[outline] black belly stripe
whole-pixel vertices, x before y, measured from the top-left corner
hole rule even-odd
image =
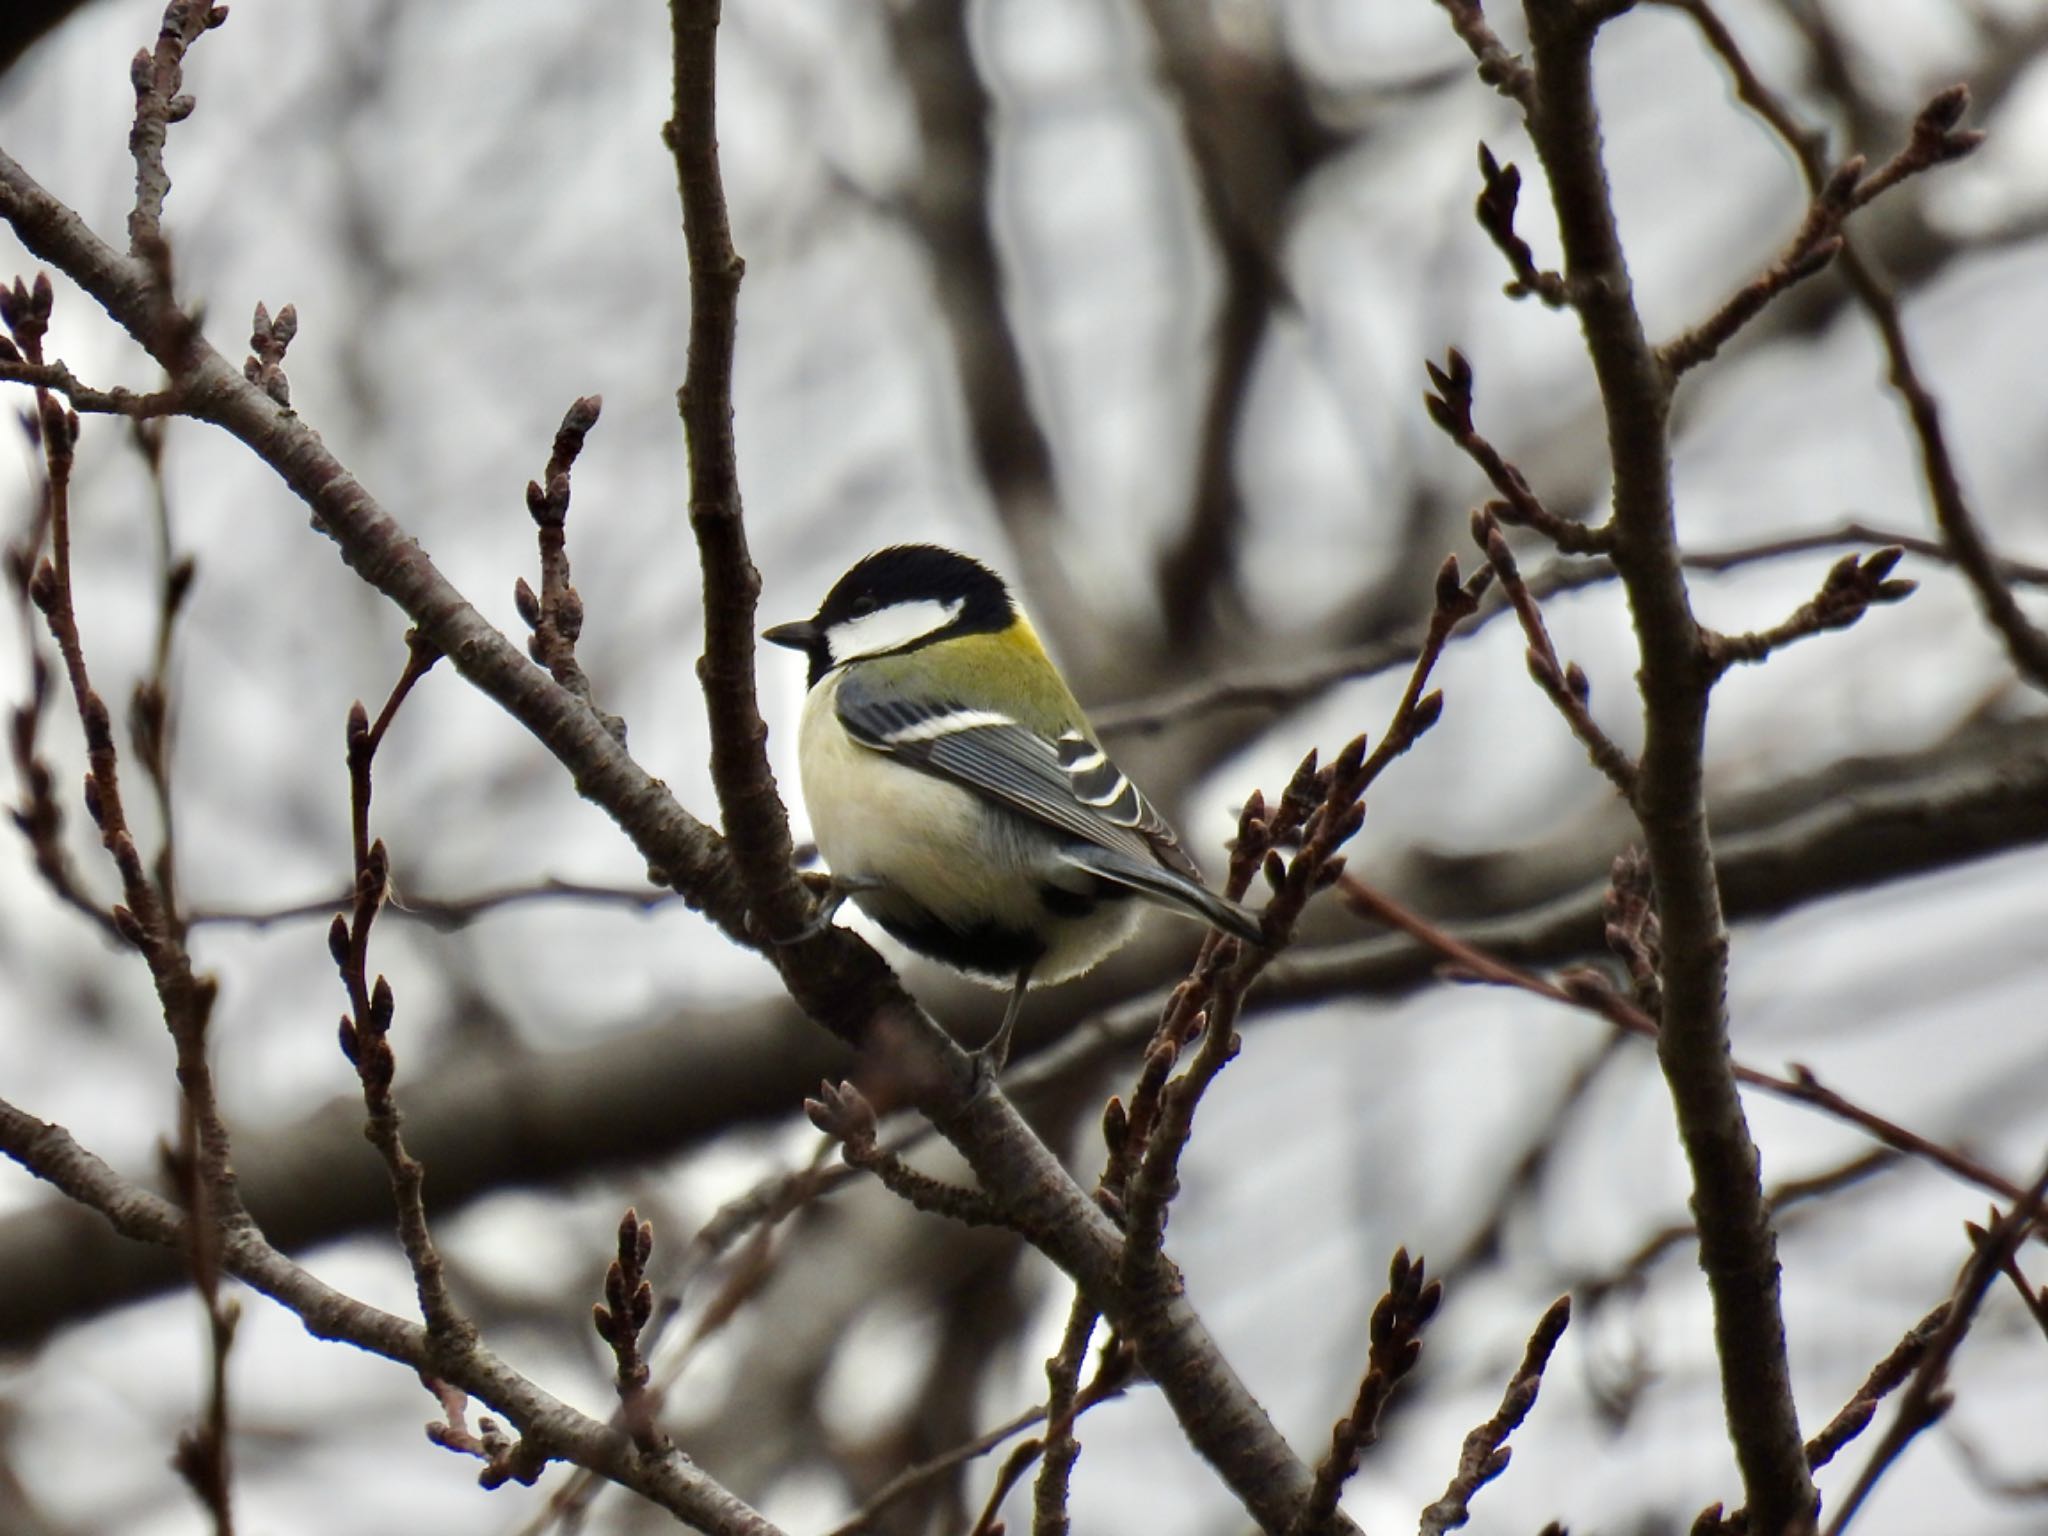
[[[966,972],[996,978],[1008,978],[1044,957],[1049,945],[1039,934],[990,921],[963,928],[942,922],[920,907],[907,912],[870,912],[887,932],[914,951]],[[1040,883],[1039,901],[1049,917],[1062,921],[1086,920],[1107,904],[1120,905],[1134,898],[1133,893],[1108,881],[1093,880],[1088,891]]]
[[[920,910],[913,915],[874,915],[887,932],[912,950],[963,971],[994,978],[1013,978],[1021,969],[1042,959],[1047,946],[1037,934],[987,921],[964,929],[948,925]]]
[[[1083,919],[1093,914],[1105,899],[1115,894],[1112,888],[1101,882],[1096,882],[1096,888],[1089,890],[1075,890],[1049,883],[1040,883],[1039,897],[1042,907],[1052,916],[1069,919]]]

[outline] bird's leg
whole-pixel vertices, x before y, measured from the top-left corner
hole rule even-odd
[[[802,943],[818,936],[831,927],[836,913],[849,897],[881,889],[884,882],[871,877],[834,874],[826,877],[819,903],[809,920],[793,935],[770,940],[778,947],[787,947]]]
[[[998,1078],[1007,1062],[1016,1023],[1020,1014],[1034,965],[1028,963],[1018,971],[1002,1022],[996,1033],[975,1055],[977,1067],[991,1079]]]

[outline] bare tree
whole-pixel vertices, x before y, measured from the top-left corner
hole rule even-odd
[[[546,1495],[510,1514],[470,1493],[478,1529],[667,1517],[708,1532],[1462,1526],[1522,1437],[1520,1518],[1791,1535],[1928,1525],[1908,1449],[1963,1402],[1988,1405],[1952,1437],[1987,1503],[2040,1497],[1998,1388],[1958,1375],[1972,1329],[2048,1330],[2048,1302],[2027,1273],[2047,1219],[2037,953],[2014,960],[2008,1055],[1966,1064],[1963,1107],[1890,1078],[1773,1060],[1729,925],[1908,883],[1997,855],[2024,860],[2048,832],[2048,633],[2031,604],[2047,573],[1976,496],[1911,308],[1950,267],[2020,248],[2022,214],[1972,239],[1943,224],[1931,174],[1979,149],[1968,87],[1873,85],[1876,26],[1793,4],[1726,15],[1705,0],[1438,0],[1434,52],[1394,76],[1351,76],[1278,8],[1104,8],[1090,56],[1111,73],[1157,170],[1159,248],[1202,253],[1185,421],[1151,445],[1167,523],[1142,563],[1144,602],[1089,572],[1122,533],[1088,519],[1091,382],[1063,350],[1037,251],[1057,250],[1051,197],[1033,201],[1029,71],[1006,68],[1019,27],[1087,34],[999,7],[905,6],[857,34],[916,125],[923,164],[877,191],[856,152],[814,124],[814,221],[787,248],[803,254],[891,234],[929,283],[962,459],[999,534],[1096,691],[1122,691],[1099,719],[1138,774],[1208,826],[1233,822],[1223,884],[1256,903],[1265,943],[1169,938],[1032,1006],[1022,1059],[1000,1083],[959,1044],[987,1027],[988,1001],[915,973],[916,995],[859,932],[817,929],[799,828],[770,757],[787,685],[757,667],[757,548],[794,561],[806,506],[887,509],[871,521],[890,538],[929,536],[929,522],[843,477],[819,487],[752,447],[745,360],[786,334],[750,309],[740,88],[821,110],[816,73],[829,50],[773,9],[721,17],[717,0],[673,0],[662,135],[681,210],[673,293],[599,298],[576,175],[543,166],[516,233],[570,241],[566,304],[669,333],[688,468],[640,531],[695,554],[686,582],[587,508],[619,494],[598,445],[630,404],[575,392],[526,489],[532,579],[508,584],[524,647],[449,575],[476,552],[509,562],[505,530],[435,524],[446,565],[306,400],[309,340],[298,308],[255,304],[239,365],[207,338],[207,241],[166,224],[199,62],[236,47],[224,7],[174,0],[132,65],[132,195],[120,246],[0,145],[0,213],[36,266],[0,294],[0,379],[23,390],[33,456],[6,567],[20,617],[21,700],[10,721],[22,861],[9,909],[56,941],[1,936],[18,1008],[52,1013],[0,1098],[0,1150],[56,1190],[0,1221],[6,1337],[93,1336],[106,1309],[188,1286],[205,1319],[206,1364],[170,1460],[215,1531],[274,1519],[261,1482],[282,1348],[242,1289],[316,1338],[401,1366],[425,1386],[426,1438],[480,1464],[485,1489],[549,1480]],[[1377,558],[1311,508],[1276,510],[1256,466],[1316,458],[1308,400],[1344,395],[1341,306],[1321,268],[1353,186],[1393,186],[1418,140],[1470,165],[1435,247],[1411,216],[1409,261],[1490,264],[1505,293],[1395,306],[1421,315],[1429,392],[1387,429],[1375,400],[1352,420],[1338,485],[1376,463]],[[1700,440],[1731,410],[1717,375],[1771,388],[1766,364],[1851,333],[1881,362],[1925,526],[1829,506],[1695,538]],[[1641,235],[1630,197],[1684,183],[1663,207],[1698,224],[1721,168],[1710,158],[1644,174],[1637,101],[1655,75],[1601,74],[1611,48],[1717,75],[1782,147],[1801,205],[1716,270]],[[318,562],[292,551],[288,578],[186,524],[192,498],[227,495],[179,454],[235,446],[237,470],[290,491],[367,593],[362,628],[313,621],[321,686],[236,707],[237,660],[308,619],[280,596]],[[1709,720],[1742,708],[1739,678],[1790,675],[1870,691],[1903,718],[1905,659],[1960,678],[1931,713],[1944,723],[1730,784]],[[261,947],[325,922],[341,1063],[354,1089],[318,1117],[239,1124],[263,1045],[228,1007],[283,1017],[317,984]],[[385,244],[406,182],[350,166],[336,204],[348,251],[379,276],[364,329],[332,344],[343,393],[391,425],[375,393],[445,361],[399,314],[417,264]],[[96,1082],[160,1078],[131,1025],[153,1006],[171,1045],[175,1111],[149,1174],[38,1102],[66,1026],[105,1034],[81,1059]],[[537,1050],[502,1015],[562,1024],[520,965],[583,1010],[604,994],[609,953],[687,952],[681,1006],[573,1050]],[[1331,1124],[1352,1128],[1408,1093],[1396,1067],[1453,1084],[1415,1127],[1321,1149],[1254,1208],[1216,1209],[1210,1171],[1249,1181],[1340,1080]],[[1587,1491],[1598,1425],[1650,1442],[1657,1355],[1698,1370],[1666,1393],[1691,1443],[1726,1446],[1709,1473],[1631,1462],[1626,1497]],[[1216,1256],[1317,1283],[1319,1373],[1284,1372],[1275,1318],[1255,1343]],[[232,805],[278,865],[301,841],[346,851],[311,900],[235,879],[191,808]],[[397,8],[335,24],[353,100],[386,102],[426,50]],[[700,650],[691,737],[709,765],[673,790],[645,744],[680,646],[678,585]],[[1898,1317],[1866,1321],[1819,1362],[1800,1332],[1844,1268],[1889,1267]],[[1817,938],[1783,989],[1841,996],[1883,973],[1875,916],[1837,918],[1840,950]],[[59,1529],[31,1415],[0,1421],[0,1507],[22,1529]],[[1357,1038],[1395,1009],[1429,1008],[1428,1043],[1374,1065],[1372,1088],[1333,1070],[1309,1020]],[[1515,377],[1513,327],[1576,328],[1576,405]],[[606,1175],[518,1223],[518,1237],[448,1239],[480,1196]],[[330,685],[382,701],[333,710],[325,778],[264,744]],[[1987,106],[2012,91],[2039,27],[1972,19]],[[2037,485],[2038,401],[2011,401],[1988,482]],[[1621,1360],[1582,1348],[1563,1414],[1536,1409],[1576,1317],[1631,1339]],[[1656,1133],[1603,1154],[1601,1096],[1662,1090]],[[1413,830],[1486,797],[1522,806],[1453,856]],[[1157,1444],[1203,1470],[1167,1491],[1121,1438],[1156,1393]],[[1613,1191],[1618,1164],[1680,1170],[1688,1217]],[[466,884],[413,881],[437,847],[486,840],[500,861]],[[648,879],[554,873],[549,850],[605,839]],[[538,802],[566,782],[613,825],[554,839]],[[1950,616],[1885,664],[1864,643],[1946,593]],[[317,1244],[403,1261],[405,1284],[342,1283]],[[1529,1232],[1544,1206],[1607,1211],[1627,1238]],[[526,1249],[554,1244],[585,1293],[533,1299]],[[132,561],[107,531],[133,473],[154,535]],[[1998,886],[1998,922],[1973,917],[1967,892],[1945,899],[1976,939],[2024,925],[2023,898]],[[1591,1044],[1514,1056],[1485,1029],[1511,1021]],[[1659,1338],[1634,1306],[1656,1286],[1697,1336]],[[1829,1269],[1801,1225],[1853,1228],[1852,1265]],[[1362,1223],[1330,1192],[1354,1176],[1394,1192]],[[1506,1139],[1484,1123],[1503,1062],[1519,1113]],[[921,1342],[860,1342],[891,1302]],[[1992,1203],[1954,1242],[1940,1198]],[[460,751],[402,756],[416,720]],[[217,563],[237,601],[193,616]],[[1230,1095],[1249,1073],[1265,1084],[1255,1126]],[[1705,1286],[1659,1272],[1691,1247]],[[532,941],[464,946],[527,918]],[[444,1457],[421,1451],[420,1483],[448,1486]],[[1773,446],[1753,419],[1728,460]],[[536,802],[500,802],[502,781],[532,779]]]

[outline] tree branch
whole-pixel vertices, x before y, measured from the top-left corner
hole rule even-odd
[[[1704,800],[1705,724],[1713,673],[1684,577],[1672,509],[1668,375],[1643,331],[1606,181],[1590,63],[1595,23],[1563,0],[1526,0],[1537,83],[1527,122],[1550,184],[1572,291],[1602,399],[1614,477],[1611,556],[1627,590],[1641,659],[1644,745],[1632,798],[1645,841],[1663,927],[1663,1014],[1657,1045],[1692,1174],[1701,1256],[1713,1302],[1723,1401],[1749,1507],[1759,1531],[1781,1532],[1810,1517],[1816,1502],[1789,1376],[1774,1233],[1762,1189],[1759,1161],[1730,1064],[1725,1000],[1727,940]]]
[[[1091,720],[1103,735],[1156,733],[1221,710],[1241,709],[1279,712],[1313,700],[1335,686],[1410,665],[1420,653],[1427,625],[1417,625],[1408,633],[1313,659],[1228,669],[1167,692],[1091,710]],[[1862,546],[1897,547],[1917,557],[1954,565],[1954,554],[1942,543],[1901,531],[1851,521],[1827,529],[1723,549],[1688,552],[1681,556],[1685,570],[1721,573],[1810,552]],[[1530,595],[1538,601],[1614,581],[1619,574],[1605,558],[1554,560],[1525,578]],[[1994,566],[2001,579],[2010,585],[2048,586],[2048,567],[2002,558]],[[1493,590],[1483,597],[1478,614],[1460,629],[1465,638],[1511,611],[1506,594]]]
[[[1443,1291],[1442,1282],[1428,1278],[1422,1258],[1411,1259],[1405,1249],[1398,1249],[1390,1262],[1388,1288],[1374,1307],[1369,1322],[1368,1364],[1348,1413],[1333,1426],[1328,1452],[1318,1466],[1314,1488],[1287,1536],[1309,1536],[1325,1528],[1336,1512],[1343,1485],[1358,1469],[1362,1452],[1378,1441],[1381,1417],[1396,1388],[1419,1361],[1424,1329],[1440,1307]]]
[[[473,1340],[450,1351],[429,1335],[426,1328],[357,1301],[323,1283],[272,1247],[251,1223],[223,1232],[221,1267],[297,1315],[314,1337],[344,1342],[447,1381],[506,1415],[535,1455],[586,1465],[715,1536],[781,1536],[776,1527],[718,1485],[678,1452],[653,1457],[638,1451],[628,1436],[574,1410],[534,1384]],[[185,1242],[185,1219],[175,1206],[123,1179],[61,1129],[0,1100],[0,1150],[73,1200],[101,1213],[126,1239],[175,1248]]]
[[[0,211],[32,253],[62,269],[180,381],[185,413],[216,424],[241,441],[303,500],[354,571],[399,606],[464,676],[517,719],[570,769],[580,793],[605,808],[686,899],[737,941],[750,944],[729,856],[717,834],[690,815],[607,734],[583,703],[532,664],[445,579],[425,552],[331,454],[316,432],[228,362],[184,321],[148,266],[107,246],[4,151],[0,151]]]
[[[1806,638],[1854,626],[1872,606],[1901,601],[1917,589],[1917,582],[1888,576],[1903,552],[1892,547],[1864,557],[1846,556],[1831,567],[1816,596],[1783,621],[1764,630],[1735,635],[1710,634],[1707,641],[1710,660],[1719,671],[1737,664],[1758,664],[1784,646]]]
[[[1486,21],[1481,0],[1438,0],[1455,32],[1473,54],[1479,78],[1502,94],[1529,109],[1534,99],[1535,83],[1534,73],[1520,56],[1508,51]]]
[[[1891,383],[1904,404],[1920,450],[1924,481],[1945,542],[2018,670],[2038,687],[2048,690],[2048,631],[2034,624],[2018,604],[1963,493],[1934,396],[1920,378],[1891,285],[1853,240],[1845,236],[1839,259],[1849,286],[1877,329],[1887,357]],[[1734,79],[1738,97],[1775,131],[1795,155],[1810,189],[1817,194],[1827,181],[1824,134],[1802,124],[1756,73],[1732,34],[1707,0],[1661,0],[1689,14]],[[1969,89],[1958,84],[1935,95],[1916,117],[1907,148],[1881,173],[1887,186],[1916,169],[1970,152],[1982,136],[1955,128],[1969,105]]]
[[[1590,710],[1590,681],[1576,662],[1567,664],[1558,656],[1539,607],[1522,576],[1491,508],[1474,514],[1471,534],[1485,555],[1523,629],[1528,644],[1526,662],[1529,673],[1584,748],[1591,763],[1606,776],[1623,798],[1633,797],[1638,781],[1638,767],[1595,721]]]
[[[2027,1194],[1996,1219],[1988,1231],[1972,1227],[1973,1254],[1957,1280],[1942,1321],[1899,1401],[1892,1423],[1827,1526],[1825,1536],[1842,1536],[1875,1486],[1918,1434],[1944,1416],[1953,1399],[1946,1385],[1949,1364],[1971,1326],[1984,1299],[2006,1265],[2042,1220],[2042,1200],[2048,1193],[2048,1163],[2044,1165]]]
[[[1468,1434],[1461,1449],[1459,1465],[1443,1496],[1424,1510],[1419,1527],[1420,1536],[1439,1536],[1468,1522],[1470,1501],[1480,1488],[1502,1475],[1512,1455],[1506,1440],[1518,1428],[1535,1403],[1549,1359],[1571,1316],[1571,1301],[1567,1295],[1554,1302],[1539,1321],[1526,1346],[1524,1357],[1512,1376],[1496,1413]]]
[[[450,1209],[506,1183],[572,1180],[604,1166],[671,1155],[732,1127],[779,1119],[824,1077],[846,1074],[845,1048],[821,1032],[801,1030],[790,1002],[783,998],[663,1020],[580,1047],[495,1055],[423,1077],[407,1091],[407,1122],[416,1153],[433,1168],[429,1213]],[[1720,839],[1722,887],[1730,921],[1770,917],[1818,900],[2048,841],[2048,727],[2022,725],[1930,749],[1860,761],[1789,785],[1758,803],[1716,802],[1715,823],[1744,829]],[[176,1283],[181,1271],[162,1257],[122,1242],[84,1214],[55,1202],[0,1220],[0,1345],[17,1346],[67,1322]],[[388,1221],[388,1184],[349,1153],[361,1142],[359,1096],[267,1132],[238,1127],[243,1198],[276,1244],[292,1251]],[[1400,934],[1283,954],[1264,975],[1247,1020],[1320,999],[1402,995],[1434,981],[1439,957],[1428,946]],[[1450,927],[1458,939],[1525,966],[1555,965],[1601,952],[1607,878],[1558,886],[1570,867],[1516,886],[1510,910]],[[1129,1057],[1155,1030],[1168,994],[1157,989],[1128,997],[1091,980],[1073,984],[1094,999],[1069,1035],[1014,1067],[1004,1084],[1015,1099]],[[79,1271],[60,1282],[52,1255],[76,1254]],[[331,898],[307,915],[332,916]]]
[[[1278,1524],[1305,1494],[1310,1475],[1232,1370],[1184,1297],[1134,1297],[1124,1286],[1120,1236],[1108,1219],[954,1041],[911,1001],[872,950],[838,929],[771,949],[785,984],[808,1014],[864,1048],[883,1065],[891,1092],[922,1109],[966,1157],[997,1210],[1074,1278],[1136,1347],[1140,1361],[1161,1386],[1194,1444],[1263,1524]],[[795,934],[808,918],[810,903],[795,875],[786,818],[765,753],[765,734],[753,691],[753,613],[760,580],[748,557],[733,450],[730,384],[740,264],[732,250],[716,148],[717,0],[672,0],[676,108],[666,135],[677,164],[693,297],[688,378],[681,401],[691,446],[691,519],[705,576],[706,654],[700,668],[712,733],[712,768],[739,883],[764,935]]]
[[[350,793],[354,893],[351,913],[336,915],[329,931],[329,950],[348,992],[351,1011],[340,1019],[340,1047],[359,1077],[368,1118],[364,1131],[387,1168],[400,1238],[430,1339],[445,1347],[473,1340],[475,1327],[457,1308],[447,1287],[444,1261],[432,1237],[424,1200],[425,1166],[405,1145],[402,1116],[392,1091],[397,1065],[388,1037],[396,1006],[393,991],[383,975],[369,982],[368,950],[371,927],[384,902],[390,862],[382,839],[371,839],[369,818],[375,755],[405,699],[440,657],[416,630],[409,634],[407,662],[373,725],[359,700],[350,709],[346,732]]]
[[[1584,969],[1567,972],[1555,981],[1544,979],[1439,929],[1356,879],[1346,875],[1337,882],[1347,904],[1362,915],[1398,928],[1428,947],[1440,962],[1447,962],[1455,979],[1510,987],[1596,1015],[1628,1033],[1654,1043],[1660,1039],[1660,1022],[1613,988],[1602,973]],[[1731,1077],[1790,1102],[1803,1104],[1854,1125],[1887,1146],[1921,1158],[1992,1194],[2024,1203],[2027,1199],[2013,1182],[1958,1151],[1878,1115],[1821,1084],[1810,1070],[1795,1063],[1784,1078],[1731,1060]]]
[[[706,650],[697,667],[706,700],[712,746],[711,771],[741,888],[761,936],[794,934],[807,919],[810,903],[793,875],[793,850],[785,814],[765,752],[766,730],[754,691],[754,616],[761,580],[750,559],[742,516],[733,421],[732,378],[739,286],[745,267],[733,247],[718,157],[716,95],[719,0],[672,0],[674,112],[662,132],[676,163],[691,295],[686,378],[678,399],[689,448],[689,515],[703,570]]]

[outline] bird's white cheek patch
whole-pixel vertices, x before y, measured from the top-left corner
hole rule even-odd
[[[825,633],[832,661],[836,665],[862,657],[889,652],[943,629],[957,617],[963,605],[961,601],[942,602],[932,598],[894,604],[867,615],[831,626]]]

